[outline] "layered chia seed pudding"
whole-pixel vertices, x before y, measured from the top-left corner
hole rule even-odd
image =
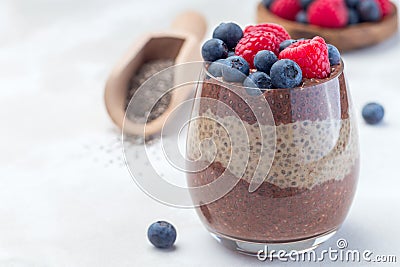
[[[236,181],[228,193],[211,202],[204,202],[207,196],[192,193],[193,201],[198,205],[197,212],[207,229],[222,242],[244,252],[253,253],[257,252],[242,244],[295,244],[307,240],[313,240],[296,247],[299,252],[319,244],[315,240],[334,233],[343,222],[350,208],[356,190],[359,168],[358,134],[352,113],[351,101],[343,72],[344,65],[336,48],[326,44],[322,38],[316,37],[310,40],[292,40],[286,31],[277,24],[265,24],[247,27],[243,32],[235,23],[222,23],[214,32],[213,39],[203,46],[203,56],[205,60],[203,81],[197,90],[198,100],[194,106],[192,117],[198,118],[190,122],[187,146],[187,155],[191,162],[189,170],[197,170],[187,175],[188,183],[191,187],[205,186],[223,177]]]

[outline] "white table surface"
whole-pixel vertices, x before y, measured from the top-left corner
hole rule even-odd
[[[172,1],[104,0],[1,0],[0,5],[0,117],[1,124],[0,153],[0,266],[203,266],[263,266],[267,264],[229,251],[213,240],[202,226],[194,211],[167,207],[152,200],[137,188],[123,163],[119,134],[107,116],[103,102],[103,90],[106,78],[115,62],[141,33],[165,28],[177,13],[188,8],[194,8],[206,15],[211,29],[220,22],[233,20],[245,25],[254,21],[257,0],[248,1],[176,0]],[[377,127],[366,126],[360,119],[361,171],[357,194],[350,213],[339,233],[319,249],[334,247],[338,237],[346,238],[351,249],[368,249],[377,254],[393,254],[400,261],[399,169],[400,129],[400,80],[399,75],[400,39],[398,35],[378,46],[343,55],[355,105],[359,110],[367,101],[379,101],[386,109],[385,123]],[[155,249],[148,242],[146,236],[147,225],[158,219],[170,220],[177,227],[178,235],[175,251],[166,252]],[[290,262],[281,266],[308,266],[308,263]],[[342,263],[323,263],[340,266]]]

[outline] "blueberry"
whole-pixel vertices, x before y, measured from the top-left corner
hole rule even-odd
[[[177,235],[174,226],[167,222],[163,221],[158,221],[152,224],[149,226],[147,234],[149,240],[155,247],[160,248],[170,248],[174,244]]]
[[[295,20],[300,23],[307,24],[308,24],[307,12],[303,10],[301,11],[299,11],[296,16]]]
[[[283,50],[292,44],[297,42],[298,41],[293,39],[290,39],[286,40],[280,43],[280,47],[279,48],[281,52]]]
[[[300,5],[304,11],[305,10],[309,7],[308,6],[314,1],[312,0],[300,0]]]
[[[230,82],[243,82],[243,81],[249,74],[249,65],[245,59],[239,56],[233,56],[226,59],[227,68],[226,66],[222,70],[222,75],[225,81]]]
[[[226,45],[222,40],[213,38],[207,41],[203,44],[202,49],[202,55],[204,60],[212,62],[222,58],[226,58],[228,54],[228,49]]]
[[[262,0],[262,4],[267,8],[269,9],[272,4],[274,1],[275,0]]]
[[[272,66],[270,74],[273,86],[277,88],[293,88],[299,86],[302,81],[302,71],[298,64],[291,60],[287,59],[283,59],[278,61]]]
[[[377,3],[375,0],[362,0],[357,7],[358,12],[360,16],[361,21],[370,22],[375,22],[380,20],[382,16],[382,12]]]
[[[340,63],[341,57],[339,50],[334,46],[330,44],[327,44],[329,57],[330,64],[331,66],[336,65],[338,65]]]
[[[268,74],[270,73],[270,70],[272,66],[278,59],[276,55],[272,51],[266,50],[262,50],[257,53],[254,59],[254,65],[258,71],[261,71]]]
[[[272,83],[271,79],[267,74],[263,72],[257,71],[257,72],[250,74],[245,80],[243,84],[246,88],[246,92],[250,95],[255,96],[262,94],[263,91],[266,91],[263,89],[271,89],[272,87]]]
[[[229,50],[230,50],[234,49],[239,41],[243,36],[243,32],[240,26],[232,22],[228,22],[230,23],[222,23],[218,26],[215,29],[213,33],[213,38],[216,38],[222,40],[227,46]]]
[[[229,51],[228,53],[228,57],[235,56],[235,52],[233,51]]]
[[[226,59],[219,59],[218,61],[212,62],[208,68],[208,72],[214,77],[222,77],[222,70],[225,65],[226,68],[227,64]]]
[[[352,8],[356,8],[360,2],[360,0],[347,0],[345,1],[347,6],[347,7]]]
[[[360,22],[360,17],[356,9],[352,8],[350,8],[348,9],[349,13],[349,17],[348,24],[351,25],[356,24]]]
[[[381,104],[375,103],[370,103],[366,105],[365,105],[362,111],[362,115],[366,123],[373,125],[377,124],[382,121],[382,120],[384,116],[384,109]]]

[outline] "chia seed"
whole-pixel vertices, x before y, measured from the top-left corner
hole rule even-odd
[[[140,106],[133,109],[128,107],[131,100],[134,95],[144,82],[145,82],[157,73],[166,69],[174,65],[174,60],[170,59],[160,59],[156,60],[153,60],[146,62],[134,73],[130,83],[125,105],[126,117],[133,122],[144,124],[153,121],[165,112],[169,105],[171,100],[171,93],[165,93],[173,87],[174,81],[173,72],[164,72],[160,75],[157,76],[157,80],[153,80],[155,83],[151,90],[143,90],[139,96],[139,100]],[[126,134],[124,139],[129,142],[135,145],[139,145],[144,143],[149,144],[155,138],[153,137],[134,136]]]
[[[134,75],[131,80],[129,90],[126,101],[127,118],[134,122],[141,123],[151,122],[164,113],[170,103],[171,97],[171,93],[167,93],[159,99],[159,96],[163,94],[173,87],[173,72],[163,72],[163,75],[158,75],[156,83],[152,90],[144,90],[142,94],[139,97],[144,101],[139,101],[142,105],[138,108],[132,109],[128,109],[129,102],[133,96],[143,83],[157,73],[166,69],[174,64],[174,60],[170,59],[160,59],[158,60],[152,60],[144,63]]]

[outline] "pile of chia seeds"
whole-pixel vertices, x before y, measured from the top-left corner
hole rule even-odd
[[[170,59],[162,59],[158,60],[154,60],[144,63],[134,75],[132,78],[130,88],[126,100],[127,118],[135,122],[140,123],[150,122],[152,121],[164,113],[170,103],[171,97],[170,92],[159,98],[163,94],[173,87],[173,72],[164,72],[152,80],[152,87],[145,90],[137,97],[140,97],[140,107],[136,107],[133,109],[128,109],[129,102],[135,93],[140,87],[141,85],[155,74],[166,69],[174,64],[174,60]]]

